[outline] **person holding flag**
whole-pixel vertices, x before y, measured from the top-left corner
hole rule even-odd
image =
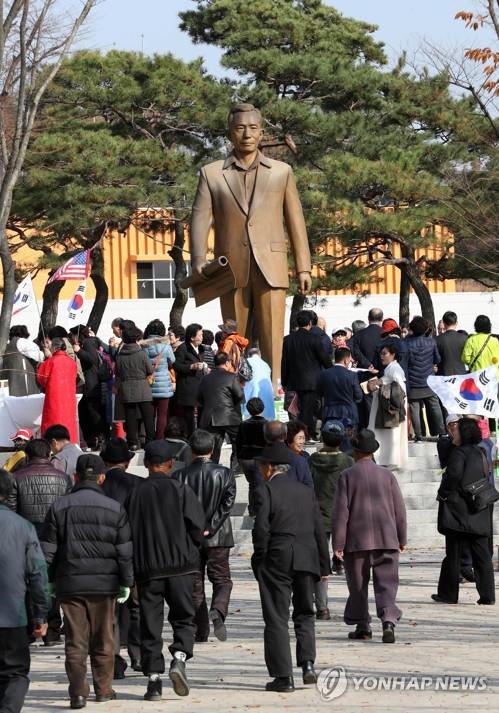
[[[9,339],[3,358],[3,365],[0,371],[0,379],[8,380],[9,386],[9,396],[26,396],[39,393],[39,389],[36,378],[36,368],[48,354],[44,354],[34,342],[29,339],[29,333],[26,325],[15,325],[10,328]]]

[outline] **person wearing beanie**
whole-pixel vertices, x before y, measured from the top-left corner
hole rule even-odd
[[[73,491],[54,502],[48,512],[41,538],[41,544],[48,566],[49,586],[61,603],[64,615],[66,668],[69,684],[70,707],[75,710],[85,707],[89,692],[87,677],[87,654],[90,658],[97,702],[107,702],[117,698],[112,686],[114,667],[114,614],[116,601],[123,604],[128,597],[134,581],[133,570],[133,554],[130,529],[126,512],[121,504],[105,495],[102,488],[105,478],[105,464],[99,456],[94,454],[83,454],[78,458]]]

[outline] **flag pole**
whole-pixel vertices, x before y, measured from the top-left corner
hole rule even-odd
[[[34,288],[32,282],[31,276],[31,272],[32,271],[28,272],[24,279],[29,276],[30,277],[31,285],[32,292],[38,315],[39,319],[40,327],[42,334],[42,336],[45,343],[46,337],[46,335],[44,330],[39,307]]]

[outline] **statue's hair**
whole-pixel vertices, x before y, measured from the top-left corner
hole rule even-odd
[[[254,112],[258,117],[261,123],[262,117],[260,110],[253,105],[249,103],[240,103],[231,107],[228,116],[228,124],[230,128],[234,115],[241,113],[245,113]]]

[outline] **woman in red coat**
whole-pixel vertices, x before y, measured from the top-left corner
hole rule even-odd
[[[62,424],[68,428],[72,444],[79,442],[77,421],[76,390],[77,368],[75,361],[66,353],[66,346],[63,340],[59,338],[53,338],[51,345],[52,356],[40,365],[37,374],[37,379],[45,394],[42,418],[41,430],[43,435],[48,427],[57,424]]]

